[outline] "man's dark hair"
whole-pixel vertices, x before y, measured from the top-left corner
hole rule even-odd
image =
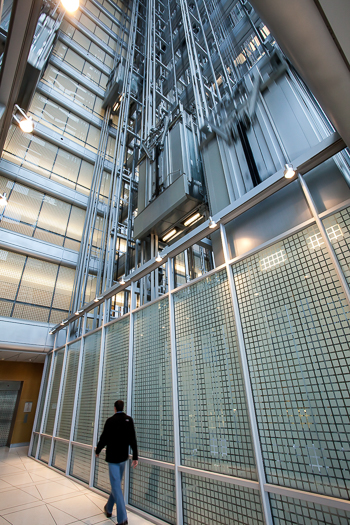
[[[123,411],[124,407],[124,402],[122,400],[118,400],[114,403],[115,409],[116,407],[117,412]]]

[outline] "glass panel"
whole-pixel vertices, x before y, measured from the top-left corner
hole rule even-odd
[[[6,250],[0,249],[0,292],[2,299],[15,300],[18,288],[22,275],[26,257]]]
[[[168,297],[148,307],[136,312],[134,327],[134,374],[132,404],[132,415],[135,421],[139,452],[140,456],[172,462],[174,457],[173,444],[173,421],[172,398],[171,359]]]
[[[274,494],[270,494],[271,510],[275,525],[348,525],[350,522],[350,512],[345,511],[305,501],[295,499]]]
[[[80,340],[76,342],[68,345],[67,361],[64,379],[61,404],[57,429],[57,436],[66,439],[70,439],[70,430],[71,428],[75,391],[80,348]]]
[[[92,444],[93,436],[95,414],[98,374],[101,337],[101,330],[98,331],[84,338],[84,351],[81,376],[78,397],[78,406],[76,423],[74,435],[74,441],[87,444]]]
[[[32,449],[30,455],[31,457],[35,457],[37,449],[38,441],[38,434],[34,434],[33,439]]]
[[[182,474],[183,509],[184,521],[185,525],[206,525],[210,523],[214,523],[220,525],[234,524],[247,525],[264,525],[263,513],[259,491],[248,488],[235,486],[230,484],[207,479],[185,474]]]
[[[89,483],[90,475],[90,468],[92,456],[92,449],[83,448],[73,445],[72,448],[72,452],[70,468],[70,475],[86,483]]]
[[[75,270],[73,269],[61,266],[59,270],[56,282],[54,295],[52,303],[52,307],[57,308],[67,311],[69,310],[70,303],[74,282],[75,274]],[[61,314],[61,319],[65,315],[64,311]]]
[[[41,439],[39,455],[39,459],[44,462],[48,464],[49,460],[51,444],[51,438],[42,437]]]
[[[350,312],[324,244],[317,243],[319,232],[316,227],[312,226],[233,266],[233,272],[237,291],[264,461],[268,482],[345,499],[349,499],[350,491],[348,461],[350,423],[348,414],[349,406],[349,349],[348,345]]]
[[[52,466],[53,466],[62,471],[65,472],[66,470],[68,451],[68,443],[66,443],[59,441],[55,441],[54,444],[54,449],[52,462]]]
[[[43,374],[42,383],[42,392],[37,414],[37,419],[34,431],[35,431],[39,432],[40,430],[42,419],[43,410],[45,402],[46,393],[51,364],[52,357],[52,353],[51,353],[46,357],[47,361],[46,370],[44,376]]]
[[[107,493],[110,493],[111,487],[110,487],[108,463],[105,460],[105,449],[103,449],[96,460],[95,466],[94,483],[94,487],[95,487]],[[124,482],[124,477],[123,479],[122,485]]]
[[[49,307],[51,306],[52,299],[58,270],[58,265],[44,261],[28,257],[24,270],[17,297],[18,301]]]
[[[64,356],[64,348],[54,353],[55,359],[54,363],[54,367],[49,396],[48,400],[47,409],[46,420],[43,429],[43,433],[47,434],[52,435],[56,413],[57,403],[59,393],[59,389]]]
[[[143,463],[140,463],[136,469],[130,469],[129,500],[129,504],[165,521],[172,524],[176,523],[175,483],[174,471]]]
[[[257,480],[257,477],[242,375],[234,321],[232,302],[226,271],[224,270],[207,278],[174,294],[179,398],[181,457],[182,464],[191,467],[223,473],[233,476]]]

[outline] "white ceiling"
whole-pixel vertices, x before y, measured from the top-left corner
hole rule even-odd
[[[4,350],[0,350],[0,361],[10,361],[25,362],[44,363],[46,354],[44,353],[24,352],[20,352]]]

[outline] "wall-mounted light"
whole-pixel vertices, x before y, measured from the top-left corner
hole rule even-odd
[[[294,169],[292,164],[287,164],[286,163],[284,172],[284,176],[286,179],[290,179],[294,177],[296,173],[296,172]]]
[[[218,225],[217,224],[212,218],[213,217],[209,217],[209,228],[213,229],[214,228]]]
[[[123,275],[119,282],[120,285],[125,285],[125,282],[124,277]]]
[[[175,235],[176,235],[177,231],[176,228],[174,228],[167,233],[166,234],[165,236],[161,239],[165,242],[170,239]]]
[[[53,335],[54,333],[53,329],[52,331],[51,329],[49,332],[49,335]]]
[[[157,257],[155,259],[156,262],[161,262],[163,258],[162,257],[158,251]]]
[[[102,296],[98,297],[95,297],[93,301],[97,303],[98,302],[102,299]]]
[[[5,192],[2,194],[0,194],[0,206],[1,204],[4,205],[7,203],[7,195]]]
[[[62,326],[64,326],[68,323],[68,319],[63,321],[59,324]]]
[[[187,227],[188,226],[195,222],[201,218],[201,214],[198,212],[196,213],[185,220],[184,225],[185,226]]]
[[[80,316],[84,311],[82,308],[81,310],[77,310],[75,313],[76,316]]]
[[[74,13],[79,7],[79,0],[61,0],[61,2],[66,11],[70,13]]]
[[[34,129],[34,124],[31,118],[27,116],[27,115],[22,108],[20,108],[17,104],[14,106],[15,112],[19,112],[23,118],[21,118],[17,117],[15,113],[13,115],[13,119],[17,122],[21,129],[24,133],[32,133]]]

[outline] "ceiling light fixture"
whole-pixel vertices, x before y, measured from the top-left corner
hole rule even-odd
[[[294,169],[292,164],[287,164],[286,163],[284,172],[284,176],[286,179],[290,179],[294,177],[296,173],[296,172]]]
[[[186,220],[184,223],[184,226],[188,226],[195,222],[196,221],[201,217],[201,214],[198,212],[196,213],[187,219]]]
[[[217,224],[212,218],[213,217],[209,217],[209,228],[213,229],[214,228],[218,225]]]
[[[2,194],[0,194],[0,204],[1,204],[5,205],[7,202],[7,194],[5,192]]]
[[[175,227],[174,229],[171,230],[161,239],[165,242],[175,235],[176,235],[177,231]]]
[[[20,108],[17,104],[14,106],[15,112],[19,112],[23,118],[18,118],[15,113],[13,116],[14,120],[17,122],[21,129],[24,133],[32,133],[34,129],[34,124],[31,118],[27,116],[27,115],[22,108]]]
[[[61,0],[61,2],[66,11],[70,13],[74,13],[79,7],[79,0]]]
[[[162,257],[158,251],[157,257],[155,259],[156,262],[161,262],[163,258]]]

